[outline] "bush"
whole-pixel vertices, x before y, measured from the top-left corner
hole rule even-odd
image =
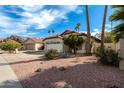
[[[111,65],[118,66],[119,65],[120,57],[119,58],[118,53],[111,49],[107,49],[103,48],[105,49],[99,48],[98,47],[96,54],[96,56],[100,57],[99,62],[106,65]]]
[[[45,55],[46,58],[49,59],[53,59],[59,56],[59,52],[58,54],[57,50],[51,49],[52,50],[48,50]]]
[[[5,51],[9,51],[11,53],[13,51],[15,51],[15,49],[20,49],[21,48],[21,44],[15,41],[9,41],[5,43],[1,45],[0,44],[0,48]]]

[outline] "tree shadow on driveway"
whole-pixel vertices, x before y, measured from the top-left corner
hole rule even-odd
[[[9,80],[5,81],[1,83],[0,84],[0,88],[22,88],[21,83],[20,85],[19,81],[15,80]]]

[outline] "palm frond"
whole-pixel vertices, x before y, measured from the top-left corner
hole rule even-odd
[[[120,24],[115,27],[114,28],[112,31],[113,34],[115,34],[119,32],[124,32],[124,23]]]
[[[120,21],[118,20],[124,21],[124,9],[122,10],[117,10],[111,15],[109,19],[112,21]]]
[[[124,8],[124,5],[112,5],[112,8]]]

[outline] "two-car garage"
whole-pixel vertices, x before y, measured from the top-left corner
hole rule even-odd
[[[45,45],[45,49],[46,51],[52,49],[54,49],[58,51],[59,52],[63,52],[63,40],[59,38],[50,38],[52,39],[47,39],[44,41]]]

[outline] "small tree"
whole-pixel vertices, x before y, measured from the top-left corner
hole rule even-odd
[[[9,41],[5,43],[0,46],[1,49],[5,51],[9,51],[10,54],[11,52],[17,50],[15,49],[20,49],[21,48],[21,44],[15,41]]]
[[[73,34],[69,35],[69,36],[64,38],[64,44],[68,46],[68,47],[75,52],[72,53],[76,54],[78,49],[79,49],[80,46],[84,43],[84,39],[78,35],[74,34]]]

